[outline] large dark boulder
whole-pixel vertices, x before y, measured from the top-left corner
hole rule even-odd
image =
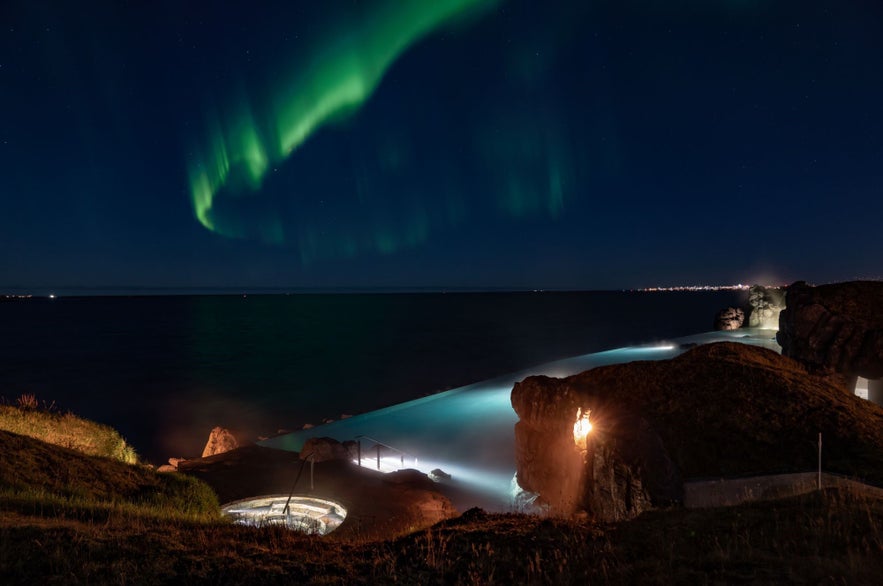
[[[861,376],[871,379],[883,378],[883,282],[856,281],[814,287],[800,280],[787,288],[787,309],[781,313],[777,339],[784,355],[797,359],[816,371],[833,371],[849,377]]]
[[[539,494],[538,500],[559,515],[585,511],[605,520],[629,518],[648,508],[681,501],[684,478],[718,478],[813,470],[817,466],[815,446],[818,432],[825,434],[824,466],[829,471],[860,477],[883,484],[883,409],[844,392],[827,378],[814,376],[802,364],[764,348],[728,342],[699,346],[674,359],[603,366],[563,379],[535,376],[516,384],[510,399],[519,419],[515,427],[517,480],[522,489]],[[591,410],[592,429],[583,453],[573,435],[578,410]]]

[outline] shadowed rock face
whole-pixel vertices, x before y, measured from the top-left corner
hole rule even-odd
[[[800,360],[813,370],[832,370],[848,377],[861,376],[872,379],[883,377],[883,282],[856,281],[813,287],[801,281],[789,286],[787,292],[787,309],[780,315],[780,327],[777,338],[784,355]]]
[[[515,426],[517,473],[519,486],[540,495],[540,501],[556,513],[570,514],[583,509],[597,518],[611,521],[631,518],[652,507],[680,501],[682,497],[682,484],[678,473],[671,461],[660,438],[646,421],[627,409],[609,404],[604,406],[567,384],[571,379],[554,379],[546,377],[531,377],[515,386],[512,396],[512,403],[521,420]],[[594,425],[585,453],[575,443],[573,429],[578,409],[592,409]]]
[[[735,330],[741,328],[744,322],[745,316],[744,311],[740,308],[729,307],[720,311],[717,315],[715,321],[715,330],[722,331]]]
[[[879,461],[883,456],[883,409],[844,392],[830,380],[810,374],[802,364],[766,349],[735,343],[701,345],[672,360],[640,362],[599,367],[567,378],[530,377],[515,385],[510,399],[519,419],[515,427],[517,479],[522,489],[538,494],[554,513],[566,515],[585,510],[603,521],[630,518],[647,509],[683,500],[683,478],[719,478],[813,470],[817,464],[815,447],[819,431],[825,435],[825,470],[883,482]],[[593,428],[584,454],[576,444],[572,433],[578,409],[590,409]]]

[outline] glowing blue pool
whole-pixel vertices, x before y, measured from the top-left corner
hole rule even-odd
[[[462,510],[470,506],[479,506],[491,511],[510,511],[515,509],[512,480],[515,472],[514,425],[518,419],[509,402],[513,384],[531,375],[568,376],[602,365],[644,360],[668,359],[680,354],[691,345],[725,341],[735,341],[780,350],[774,339],[773,330],[743,329],[729,332],[713,332],[652,344],[622,348],[569,358],[541,365],[492,379],[263,441],[261,446],[298,451],[309,437],[331,437],[340,441],[352,440],[364,435],[373,439],[362,439],[363,466],[376,466],[375,439],[404,453],[383,449],[382,469],[415,468],[427,473],[438,468],[451,475],[450,482],[463,490],[464,496],[455,505]]]

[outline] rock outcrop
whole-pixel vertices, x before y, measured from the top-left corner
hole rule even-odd
[[[382,475],[382,482],[387,485],[391,485],[401,494],[402,502],[407,504],[408,515],[415,519],[419,526],[432,525],[456,515],[456,511],[449,499],[437,492],[435,488],[435,483],[425,474],[415,469],[405,469]]]
[[[516,384],[510,399],[519,419],[515,427],[517,482],[522,489],[539,494],[538,500],[556,514],[570,515],[584,510],[599,519],[612,520],[630,518],[649,508],[682,501],[684,478],[718,478],[813,470],[817,464],[812,447],[819,431],[825,435],[825,469],[883,482],[877,458],[883,457],[883,409],[846,394],[829,380],[812,375],[798,362],[767,349],[736,343],[699,345],[673,360],[642,362],[604,366],[563,379],[535,376]],[[573,436],[578,411],[590,410],[592,427],[583,451]]]
[[[203,458],[227,452],[240,447],[239,442],[229,430],[221,427],[216,427],[211,430],[207,443],[202,453]]]
[[[157,469],[158,472],[177,472],[179,464],[187,460],[183,458],[177,458],[173,457],[168,459],[168,463],[160,466]]]
[[[784,355],[797,359],[815,371],[832,371],[850,378],[861,376],[871,379],[883,378],[883,282],[856,281],[813,287],[800,280],[787,288],[787,309],[782,313],[777,338]]]
[[[748,327],[768,329],[779,329],[779,315],[786,305],[785,291],[778,287],[766,287],[759,285],[754,285],[749,288],[749,297],[748,301],[750,308]]]
[[[715,329],[719,331],[724,331],[735,330],[741,328],[744,322],[745,316],[744,311],[740,308],[729,307],[720,311],[717,315],[715,321]]]
[[[321,462],[333,460],[342,460],[347,461],[352,460],[354,456],[348,447],[339,441],[329,437],[314,437],[306,440],[300,452],[301,459],[311,459],[315,462]]]
[[[452,479],[452,475],[439,468],[434,468],[428,475],[428,477],[435,482],[440,482]]]
[[[515,428],[517,475],[518,483],[523,489],[539,494],[539,505],[548,506],[554,513],[571,514],[583,509],[603,520],[621,520],[631,518],[650,508],[654,503],[658,505],[679,501],[682,495],[682,486],[678,473],[659,438],[647,422],[628,409],[610,405],[599,409],[600,404],[583,395],[583,390],[568,386],[567,381],[542,377],[531,377],[515,386],[512,395],[512,403],[520,419]],[[574,431],[577,411],[590,409],[595,423],[585,451],[575,444]],[[603,427],[597,422],[603,417]]]

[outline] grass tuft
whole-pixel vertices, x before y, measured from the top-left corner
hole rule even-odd
[[[17,402],[19,409],[26,411],[36,410],[39,406],[38,402],[34,394],[23,394],[18,397]]]
[[[114,428],[84,419],[70,413],[60,413],[54,410],[54,403],[41,409],[35,395],[21,395],[17,401],[17,405],[0,405],[0,429],[27,436],[58,446],[75,450],[89,455],[105,457],[132,464],[138,461],[137,453]]]

